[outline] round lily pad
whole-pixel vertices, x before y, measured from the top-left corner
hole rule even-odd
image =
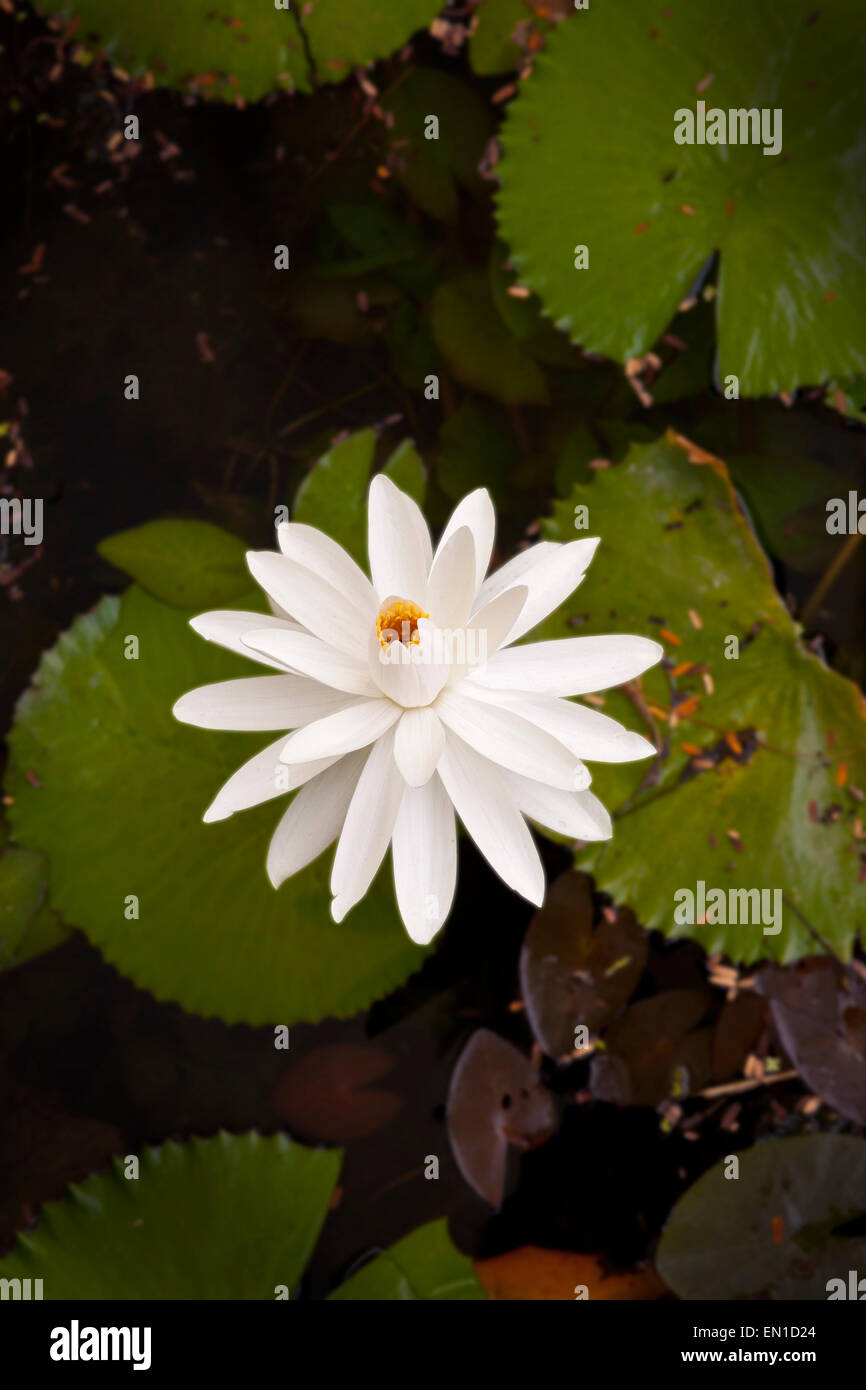
[[[332,1300],[347,1301],[419,1301],[469,1301],[486,1299],[486,1295],[474,1272],[471,1261],[454,1247],[448,1234],[447,1222],[443,1219],[422,1226],[362,1267],[330,1296]]]
[[[76,0],[74,11],[82,17],[78,38],[97,37],[117,65],[135,75],[149,70],[157,83],[188,87],[203,95],[256,100],[278,87],[309,92],[315,83],[340,81],[352,71],[394,51],[418,29],[427,26],[439,11],[439,0],[374,0],[361,9],[350,0],[313,0],[310,4],[225,0],[217,6],[209,0],[148,0],[147,4],[116,5],[110,0]],[[69,0],[43,0],[42,9],[64,13],[70,10]]]
[[[827,1300],[830,1280],[841,1279],[847,1284],[849,1270],[863,1270],[866,1263],[866,1239],[842,1233],[842,1228],[866,1214],[866,1141],[848,1136],[820,1134],[761,1143],[747,1151],[724,1159],[703,1175],[676,1204],[662,1235],[656,1261],[659,1274],[681,1299],[731,1299]],[[738,1176],[730,1159],[737,1158]]]
[[[704,0],[679,0],[667,8],[652,0],[596,0],[555,29],[508,112],[501,141],[499,224],[523,283],[538,293],[550,317],[584,348],[624,360],[644,354],[659,337],[714,252],[720,255],[717,304],[718,381],[735,374],[741,394],[758,395],[862,373],[866,367],[866,298],[861,248],[866,232],[866,147],[862,138],[859,87],[866,37],[857,0],[796,0],[783,6],[740,0],[709,8]],[[576,269],[578,246],[587,247],[588,264]]]
[[[604,712],[631,724],[637,715],[661,751],[653,765],[593,768],[595,790],[616,814],[612,841],[581,851],[578,860],[617,901],[631,906],[644,926],[698,940],[708,952],[719,951],[745,964],[767,957],[788,963],[814,951],[816,935],[847,959],[862,927],[864,895],[857,835],[861,788],[866,787],[866,725],[862,693],[808,650],[773,585],[772,574],[721,462],[672,433],[650,446],[634,446],[625,459],[576,485],[542,529],[551,540],[571,540],[579,507],[588,507],[590,533],[603,536],[595,571],[534,637],[564,638],[616,630],[651,636],[664,643],[667,659],[632,685],[630,698],[619,692],[604,693]]]
[[[12,830],[20,847],[47,854],[51,901],[70,925],[81,927],[120,972],[161,999],[176,1001],[189,1011],[254,1024],[291,1022],[349,1015],[402,983],[424,958],[401,926],[386,865],[367,897],[339,927],[330,919],[327,853],[275,891],[264,872],[268,842],[287,802],[265,804],[218,823],[202,824],[202,815],[225,779],[275,736],[216,732],[190,728],[172,718],[172,705],[181,694],[202,684],[261,672],[249,662],[200,639],[189,627],[187,615],[132,586],[120,601],[111,597],[76,622],[44,657],[32,687],[21,699],[10,740],[12,756],[8,777]],[[127,637],[138,639],[138,659],[126,659]],[[239,607],[258,606],[259,596],[248,595]]]
[[[307,1149],[281,1135],[266,1138],[255,1132],[240,1136],[227,1134],[145,1149],[137,1159],[138,1175],[127,1157],[114,1159],[110,1170],[71,1187],[66,1197],[43,1208],[36,1229],[19,1235],[16,1249],[0,1263],[0,1278],[42,1280],[45,1300],[274,1300],[282,1287],[293,1297],[319,1235],[340,1170],[341,1151]]]

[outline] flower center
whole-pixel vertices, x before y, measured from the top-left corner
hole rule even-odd
[[[416,644],[421,640],[417,625],[419,620],[428,618],[429,614],[411,601],[392,597],[383,603],[376,621],[376,629],[381,647],[385,648],[395,641],[401,642],[405,645]]]

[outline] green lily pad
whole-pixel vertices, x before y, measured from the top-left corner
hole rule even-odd
[[[298,489],[292,520],[322,529],[351,553],[364,569],[367,564],[367,516],[366,505],[376,442],[375,431],[368,429],[354,433],[319,458]],[[397,485],[420,503],[424,501],[425,477],[422,463],[413,443],[407,440],[400,444],[390,457],[383,470]]]
[[[468,48],[469,60],[474,72],[484,76],[500,75],[516,69],[526,56],[526,41],[530,27],[541,32],[546,31],[549,25],[526,0],[482,0],[476,11],[476,26],[470,38]],[[516,41],[521,32],[525,36],[523,44]]]
[[[483,398],[467,396],[443,422],[440,432],[436,468],[436,482],[448,498],[455,502],[475,488],[487,487],[499,508],[508,500],[509,478],[520,464],[520,456],[504,410],[501,405]]]
[[[248,590],[250,582],[244,558],[246,548],[241,540],[218,527],[204,521],[163,519],[154,521],[116,534],[102,541],[97,548],[102,556],[133,579],[151,595],[176,607],[196,611],[223,606]]]
[[[663,753],[655,763],[592,767],[595,789],[617,815],[613,840],[580,852],[578,865],[593,872],[600,886],[633,908],[642,924],[674,936],[688,936],[739,961],[798,959],[816,948],[809,926],[846,959],[864,922],[859,848],[853,832],[859,805],[846,788],[866,788],[866,727],[863,697],[857,688],[803,647],[796,627],[773,586],[769,565],[737,501],[724,464],[671,433],[652,446],[634,446],[623,462],[597,472],[589,484],[577,484],[542,530],[551,540],[573,539],[576,506],[589,507],[589,533],[603,537],[595,564],[584,584],[535,637],[572,637],[612,631],[640,633],[665,643],[668,660],[645,675],[629,699],[623,692],[605,692],[603,711],[660,739]],[[781,904],[781,929],[763,918],[736,924],[698,920],[698,881],[709,889],[766,890],[768,916]],[[688,907],[679,890],[694,893],[694,925],[674,919]]]
[[[310,63],[318,83],[340,81],[356,66],[363,66],[394,51],[418,28],[426,27],[439,11],[439,0],[373,0],[361,10],[350,0],[316,0],[309,6],[292,1],[290,9],[248,0],[226,0],[217,8],[207,0],[159,0],[119,7],[110,0],[77,0],[74,9],[82,17],[80,36],[97,35],[115,63],[135,75],[151,70],[156,83],[187,87],[204,95],[257,100],[278,87],[306,92],[312,89]],[[65,13],[73,8],[67,0],[44,0],[43,10]]]
[[[649,0],[618,6],[601,2],[558,26],[508,111],[503,132],[499,224],[523,283],[539,294],[550,317],[584,347],[625,361],[645,353],[662,333],[712,253],[721,253],[717,308],[718,378],[737,375],[741,394],[757,396],[866,370],[866,298],[860,250],[866,231],[866,151],[860,132],[859,82],[866,41],[856,0],[830,0],[818,9],[808,0],[781,7],[736,0],[709,12],[704,0],[681,0],[666,9]],[[701,101],[709,111],[768,111],[767,139],[757,143],[708,144],[675,142],[675,131]],[[775,155],[770,120],[774,111],[782,111],[781,146]],[[575,246],[588,247],[589,268],[575,269]]]
[[[438,286],[431,304],[431,326],[435,342],[457,380],[506,404],[547,404],[548,388],[543,372],[505,327],[493,303],[486,274],[479,271],[465,271]]]
[[[829,1279],[842,1279],[847,1286],[849,1270],[863,1270],[866,1259],[866,1239],[837,1234],[839,1228],[866,1214],[866,1143],[861,1139],[842,1135],[820,1134],[761,1143],[738,1155],[739,1177],[725,1177],[727,1158],[712,1167],[677,1202],[662,1235],[656,1262],[659,1274],[680,1298],[690,1300],[765,1298],[777,1300],[827,1300]]]
[[[343,1151],[307,1148],[280,1134],[267,1138],[256,1132],[237,1136],[222,1132],[212,1138],[145,1148],[138,1157],[138,1176],[131,1176],[128,1158],[113,1158],[110,1170],[71,1186],[63,1199],[43,1207],[36,1230],[19,1233],[15,1249],[0,1263],[0,1279],[42,1279],[44,1300],[271,1300],[295,1296],[326,1218],[341,1168]],[[365,1266],[330,1296],[336,1300],[461,1300],[486,1298],[469,1261],[451,1243],[444,1219],[419,1228]]]
[[[223,1132],[214,1137],[142,1150],[138,1178],[125,1177],[126,1160],[114,1158],[111,1170],[71,1186],[66,1197],[43,1208],[36,1230],[19,1234],[16,1249],[0,1263],[0,1278],[42,1279],[45,1300],[273,1300],[283,1285],[293,1297],[319,1235],[340,1170],[342,1151],[307,1149],[281,1135],[266,1137],[256,1133],[234,1136]]]
[[[473,1270],[472,1262],[455,1248],[448,1234],[447,1222],[443,1219],[422,1226],[365,1265],[329,1296],[333,1300],[465,1301],[486,1299],[486,1295]]]
[[[199,638],[188,626],[187,615],[131,587],[121,600],[105,598],[95,611],[78,619],[44,657],[33,686],[20,700],[10,742],[11,825],[19,846],[49,856],[51,902],[70,925],[81,927],[120,972],[161,999],[174,1000],[191,1012],[254,1024],[295,1022],[351,1014],[403,982],[425,957],[408,939],[397,915],[387,865],[366,898],[340,927],[329,917],[329,855],[323,856],[275,892],[265,874],[266,845],[287,802],[267,803],[220,822],[204,825],[201,817],[223,781],[273,737],[192,729],[172,718],[172,704],[183,692],[203,684],[261,672],[261,668]],[[128,635],[139,638],[139,659],[125,660]],[[138,898],[138,918],[126,918],[130,894]],[[260,608],[258,592],[238,605]]]
[[[43,855],[8,846],[0,849],[0,969],[20,963],[60,943],[67,934],[56,915],[46,903],[47,865]]]
[[[514,296],[509,290],[520,288],[512,271],[505,269],[508,262],[507,248],[497,242],[492,251],[489,267],[491,297],[508,331],[518,340],[529,355],[550,366],[572,367],[581,366],[581,360],[567,336],[555,328],[548,318],[542,315],[540,303],[536,296]]]
[[[836,410],[846,418],[862,422],[866,421],[866,377],[860,376],[841,383],[829,382],[825,395],[825,403],[828,407]]]
[[[390,133],[397,159],[394,171],[411,198],[423,211],[451,226],[458,220],[460,185],[478,196],[486,187],[477,170],[492,130],[492,117],[484,102],[467,84],[448,74],[432,68],[418,68],[396,86],[392,94],[384,99],[383,107],[394,118]],[[436,117],[439,127],[433,127],[430,117]]]

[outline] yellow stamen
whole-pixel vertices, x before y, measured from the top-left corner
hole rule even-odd
[[[430,615],[413,602],[393,597],[384,603],[377,618],[376,629],[380,644],[384,648],[394,641],[400,641],[405,645],[416,644],[421,640],[417,626],[419,619],[427,619]]]

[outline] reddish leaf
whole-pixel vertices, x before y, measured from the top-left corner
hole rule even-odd
[[[591,1087],[596,1098],[610,1100],[616,1103],[653,1106],[671,1096],[692,1094],[706,1084],[712,1073],[712,1029],[693,1031],[707,1009],[708,997],[703,991],[671,989],[634,1004],[610,1027],[605,1036],[606,1051],[594,1057],[591,1072]]]
[[[547,1054],[557,1058],[573,1052],[576,1026],[583,1023],[594,1034],[626,1004],[636,986],[646,960],[647,939],[630,910],[620,908],[613,923],[603,917],[595,928],[589,876],[568,870],[553,883],[544,906],[534,915],[523,945],[520,962],[521,990],[532,1030]]]
[[[726,1001],[717,1021],[713,1041],[712,1071],[714,1079],[719,1082],[728,1081],[738,1076],[746,1059],[754,1050],[761,1033],[766,1025],[766,1006],[763,1000],[753,992],[739,994],[734,1000]]]
[[[270,1104],[296,1134],[336,1142],[342,1142],[367,1136],[389,1124],[405,1104],[403,1096],[390,1091],[364,1089],[393,1068],[395,1060],[382,1049],[366,1044],[335,1044],[315,1049],[290,1066],[283,1074],[270,1097]]]
[[[866,986],[833,959],[811,958],[789,967],[765,967],[757,977],[757,989],[770,1000],[770,1013],[781,1045],[809,1088],[835,1109],[861,1124],[866,1124]]]
[[[527,1149],[544,1142],[555,1129],[556,1115],[552,1094],[540,1085],[533,1065],[516,1047],[489,1030],[480,1029],[471,1037],[457,1062],[451,1079],[447,1107],[448,1130],[454,1154],[463,1177],[483,1199],[498,1208],[504,1198],[508,1143]]]

